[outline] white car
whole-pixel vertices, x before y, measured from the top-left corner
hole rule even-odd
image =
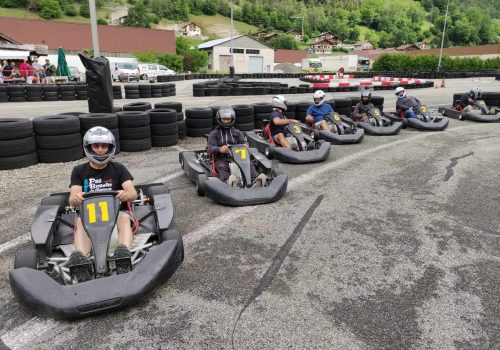
[[[155,79],[159,76],[163,76],[174,75],[176,74],[175,71],[171,70],[166,67],[162,65],[151,63],[146,64],[144,63],[140,63],[142,64],[138,64],[140,79],[145,80],[151,79]]]
[[[136,63],[115,63],[114,68],[111,68],[112,77],[113,81],[117,80],[121,82],[124,81],[128,81],[135,80],[139,81],[139,71]]]

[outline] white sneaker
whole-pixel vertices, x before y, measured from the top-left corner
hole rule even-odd
[[[258,176],[255,180],[254,186],[252,187],[265,187],[265,186],[267,182],[267,176],[263,173],[262,173],[258,175]]]
[[[229,186],[234,187],[238,187],[238,182],[239,182],[237,177],[234,175],[230,175],[228,179],[228,182]]]

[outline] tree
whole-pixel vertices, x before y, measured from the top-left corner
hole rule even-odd
[[[208,56],[207,52],[196,49],[191,49],[183,54],[183,62],[184,70],[187,71],[196,72],[203,68],[207,65],[208,60]]]
[[[178,55],[172,54],[166,54],[162,55],[158,55],[158,63],[163,65],[170,69],[171,69],[177,72],[182,72],[184,71],[183,64],[183,57]]]
[[[297,43],[294,37],[290,35],[284,34],[279,34],[270,42],[270,46],[274,48],[275,49],[291,49],[289,50],[297,49],[298,47]]]
[[[205,1],[202,7],[202,11],[204,14],[212,16],[216,14],[217,12],[217,7],[216,3],[212,0],[208,0],[206,1]]]
[[[41,6],[42,8],[39,16],[45,19],[49,19],[60,18],[62,15],[62,10],[58,0],[41,0]]]
[[[141,3],[128,9],[128,15],[124,22],[124,26],[137,27],[150,28],[153,21],[152,14],[148,12],[148,10],[144,4]]]
[[[90,10],[88,0],[84,0],[81,4],[80,9],[80,15],[87,18],[90,18]]]

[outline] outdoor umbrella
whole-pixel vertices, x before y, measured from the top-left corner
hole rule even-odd
[[[67,76],[71,80],[72,76],[69,70],[66,59],[65,54],[62,48],[60,47],[59,46],[58,53],[58,63],[56,73],[57,76]]]

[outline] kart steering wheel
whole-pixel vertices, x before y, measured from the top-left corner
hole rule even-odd
[[[115,196],[117,195],[119,191],[113,190],[109,190],[105,191],[96,191],[83,193],[83,198],[90,198],[98,196],[106,195],[110,195]]]

